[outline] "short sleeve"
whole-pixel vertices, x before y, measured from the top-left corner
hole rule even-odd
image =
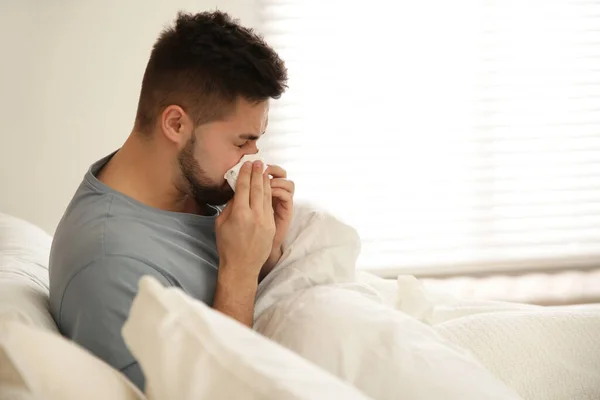
[[[166,277],[154,267],[134,258],[119,256],[105,256],[79,271],[68,283],[61,302],[59,316],[59,326],[62,333],[126,375],[137,386],[143,390],[144,378],[139,366],[125,344],[120,331],[128,316],[134,298],[138,290],[138,283],[142,276],[149,275],[153,276],[166,286],[172,285]]]

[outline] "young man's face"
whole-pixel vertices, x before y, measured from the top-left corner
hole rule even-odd
[[[199,204],[221,205],[227,203],[233,196],[234,192],[224,178],[225,173],[239,161],[245,154],[253,154],[258,151],[257,142],[266,129],[268,121],[269,102],[252,103],[239,99],[233,113],[224,120],[207,123],[197,128],[192,137],[178,155],[181,172],[192,195]]]

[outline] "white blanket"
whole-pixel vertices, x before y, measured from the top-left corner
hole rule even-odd
[[[600,312],[591,310],[548,308],[495,302],[471,302],[428,291],[414,277],[400,277],[397,282],[383,280],[368,274],[354,272],[360,241],[355,231],[326,213],[298,206],[291,231],[284,246],[284,256],[279,264],[260,285],[256,304],[255,329],[356,386],[374,399],[545,399],[600,399],[599,355],[600,349]]]
[[[260,285],[257,300],[254,326],[257,331],[290,349],[356,387],[375,400],[409,399],[413,400],[518,399],[518,395],[481,365],[471,354],[444,338],[431,327],[387,305],[380,293],[368,284],[356,282],[354,270],[359,248],[359,239],[355,231],[326,213],[301,208],[297,211],[281,262]]]
[[[544,400],[581,399],[600,400],[600,306],[546,307],[490,301],[472,301],[462,300],[428,290],[416,278],[404,276],[398,278],[397,308],[430,325],[445,338],[470,351],[493,373],[517,391],[523,398]]]

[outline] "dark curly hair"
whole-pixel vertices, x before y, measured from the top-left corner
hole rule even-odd
[[[136,131],[150,133],[160,114],[167,106],[175,104],[181,106],[193,119],[197,125],[220,119],[231,112],[236,99],[240,97],[252,102],[260,102],[272,98],[279,98],[287,87],[287,71],[284,63],[273,49],[266,44],[262,37],[250,29],[241,26],[225,12],[216,11],[193,14],[179,12],[174,25],[164,30],[154,45],[144,74],[135,122]]]

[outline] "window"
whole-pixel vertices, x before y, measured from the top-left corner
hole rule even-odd
[[[272,104],[269,130],[262,147],[272,161],[283,165],[297,184],[297,198],[316,201],[356,228],[364,241],[358,267],[389,275],[405,272],[425,274],[517,269],[560,268],[598,263],[600,259],[600,0],[430,0],[412,1],[260,0],[263,34],[289,65],[289,92]]]

